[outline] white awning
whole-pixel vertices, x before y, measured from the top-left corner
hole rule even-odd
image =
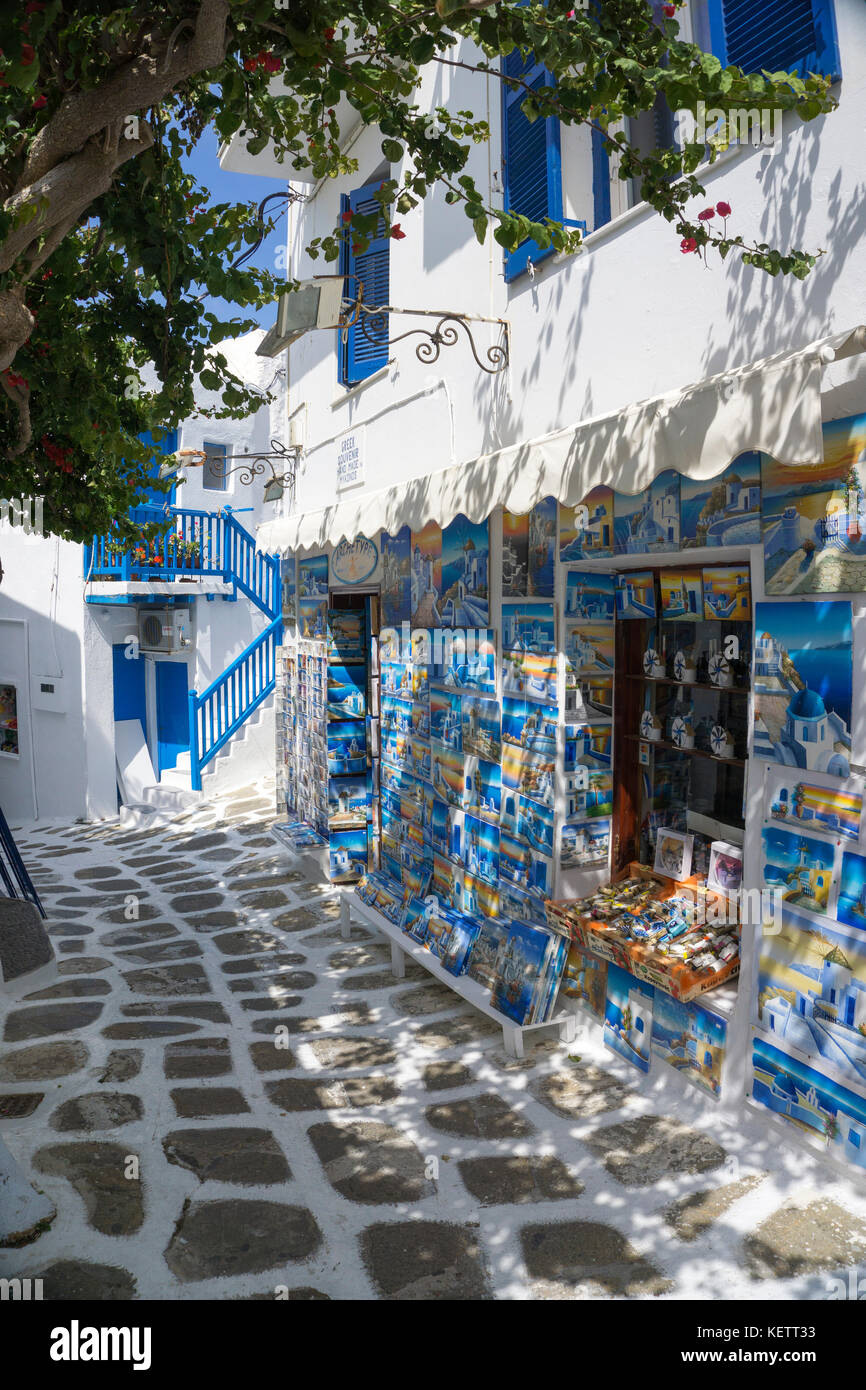
[[[742,452],[761,451],[784,463],[814,467],[823,460],[821,401],[822,373],[827,363],[866,351],[866,328],[861,326],[817,341],[795,352],[782,353],[708,379],[698,384],[550,434],[388,488],[349,497],[320,510],[277,519],[259,526],[256,543],[262,550],[290,552],[315,550],[362,534],[373,538],[381,529],[393,533],[406,524],[419,531],[429,520],[444,526],[460,513],[479,523],[500,505],[519,515],[527,512],[541,499],[550,495],[567,505],[577,505],[599,483],[629,494],[642,492],[659,473],[671,469],[697,480],[715,477]]]

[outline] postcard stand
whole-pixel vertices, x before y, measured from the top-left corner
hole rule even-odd
[[[542,1029],[556,1029],[561,1040],[569,1044],[576,1037],[577,1019],[573,1013],[561,1011],[543,1023],[521,1026],[507,1019],[491,1004],[487,988],[467,975],[455,976],[443,968],[435,954],[422,944],[413,942],[409,936],[373,908],[359,899],[355,893],[343,892],[341,899],[341,936],[345,941],[351,938],[351,911],[390,940],[392,970],[396,979],[405,978],[405,959],[407,955],[454,992],[502,1027],[504,1050],[508,1056],[518,1059],[525,1057],[524,1035]]]

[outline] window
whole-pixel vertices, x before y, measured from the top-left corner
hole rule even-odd
[[[707,0],[712,49],[723,64],[739,66],[747,72],[774,71],[792,71],[803,77],[812,72],[838,80],[841,74],[833,0]]]
[[[365,252],[354,254],[350,240],[343,245],[340,268],[347,278],[346,298],[353,300],[357,298],[358,282],[362,282],[364,302],[371,306],[388,305],[390,290],[390,243],[380,205],[375,195],[382,184],[378,180],[354,191],[341,199],[341,211],[367,215],[378,210],[380,214],[376,235]],[[389,327],[386,314],[382,320],[367,320],[353,324],[344,335],[340,332],[338,373],[341,384],[348,387],[357,384],[387,364]]]
[[[205,490],[214,491],[225,491],[227,483],[225,474],[227,445],[203,442],[202,448],[207,457],[202,470],[202,485]]]
[[[563,214],[559,121],[554,117],[530,122],[521,108],[529,87],[533,92],[554,84],[554,79],[543,64],[536,62],[534,54],[524,55],[516,48],[502,62],[505,77],[519,80],[522,85],[513,89],[502,83],[502,122],[504,205],[506,210],[541,223],[546,217],[562,222]],[[530,262],[536,263],[552,253],[552,247],[542,249],[534,240],[528,239],[515,250],[505,254],[505,280],[510,282],[526,270]]]

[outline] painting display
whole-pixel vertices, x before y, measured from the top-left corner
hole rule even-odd
[[[367,754],[363,722],[353,720],[329,723],[327,730],[327,753],[328,773],[332,776],[338,776],[366,772]]]
[[[607,989],[608,962],[583,949],[577,942],[571,942],[560,987],[560,999],[584,1006],[590,1010],[600,1022],[604,1019]]]
[[[662,571],[659,577],[660,599],[660,617],[668,619],[699,621],[703,617],[704,605],[702,578],[701,570],[670,570]]]
[[[852,611],[850,602],[841,601],[763,602],[756,604],[753,667],[755,702],[753,755],[791,766],[847,779],[850,769],[853,670],[852,657]]]
[[[613,672],[615,659],[615,641],[613,625],[588,624],[574,625],[569,624],[566,629],[565,652],[567,665],[576,676],[595,673],[606,674]]]
[[[437,621],[432,625],[448,628],[460,627],[477,628],[485,626],[489,620],[489,533],[488,522],[470,523],[465,516],[459,515],[441,532],[441,584],[440,597],[434,605]]]
[[[410,527],[406,525],[393,535],[383,532],[381,539],[382,579],[380,599],[383,625],[399,627],[404,621],[409,623],[412,613],[411,597],[412,551]]]
[[[370,801],[370,791],[367,776],[350,776],[341,778],[328,777],[328,821],[329,829],[339,829],[354,828],[367,823]]]
[[[618,573],[615,577],[616,583],[615,594],[617,619],[656,618],[655,580],[652,571],[626,571]]]
[[[517,515],[503,508],[502,519],[502,596],[507,597],[525,597],[528,593],[529,552],[529,513]]]
[[[760,544],[761,540],[761,455],[755,451],[741,455],[716,478],[705,480],[681,479],[680,521],[682,547]]]
[[[329,839],[329,856],[330,878],[334,883],[346,882],[356,879],[367,871],[367,836],[366,827],[343,831],[331,832]]]
[[[501,756],[501,726],[500,707],[497,701],[473,695],[464,695],[461,702],[462,714],[462,742],[464,755],[478,757],[490,762],[499,763]]]
[[[328,657],[330,661],[346,663],[363,663],[366,667],[367,651],[367,642],[365,617],[363,611],[341,610],[329,610],[327,618]]]
[[[349,718],[360,719],[366,715],[366,666],[346,666],[330,664],[328,671],[327,697],[329,721]],[[411,725],[411,706],[409,710],[407,724]]]
[[[419,531],[411,531],[410,587],[411,624],[413,628],[430,628],[439,627],[439,606],[442,590],[442,530],[435,522],[429,522]]]
[[[555,609],[553,603],[535,602],[523,602],[512,600],[502,600],[502,640],[503,648],[513,652],[556,654],[556,643]]]
[[[791,907],[822,915],[829,913],[833,883],[834,846],[828,842],[775,826],[762,830],[762,873],[764,886],[781,892],[783,901]]]
[[[864,462],[866,458],[866,416],[860,415],[823,424],[824,460],[805,468],[781,463],[762,455],[762,525],[766,594],[779,595],[863,592],[866,588],[866,502],[864,498]]]
[[[494,633],[488,629],[446,630],[436,633],[436,639],[432,644],[431,660],[429,664],[430,680],[456,688],[477,690],[483,693],[495,694],[496,662],[496,647]]]
[[[602,485],[592,490],[578,506],[571,507],[560,504],[559,515],[559,550],[561,563],[568,563],[590,557],[611,557],[613,552],[614,516],[613,506],[614,498],[613,490]]]
[[[656,477],[644,493],[632,494],[614,493],[614,548],[617,555],[641,554],[680,549],[680,475],[672,470],[667,470]]]
[[[299,598],[298,603],[298,633],[301,638],[307,640],[324,640],[326,636],[328,609],[328,600],[327,595],[320,598]]]
[[[847,850],[843,853],[836,915],[839,922],[866,932],[866,856]]]
[[[594,623],[613,622],[615,615],[615,576],[569,569],[566,576],[565,611],[566,618]]]
[[[605,864],[608,859],[610,844],[611,822],[609,817],[593,820],[565,822],[560,829],[559,861],[562,869],[582,868],[597,864]]]
[[[554,598],[554,570],[557,542],[557,500],[551,496],[540,500],[528,515],[528,575],[527,596],[539,598]]]
[[[740,566],[705,567],[703,571],[703,595],[704,615],[705,619],[724,619],[730,621],[750,621],[752,616],[751,589],[749,568],[747,564]]]
[[[305,559],[299,562],[298,573],[298,590],[300,599],[321,598],[328,598],[328,575],[329,565],[327,553]]]
[[[648,1073],[650,1068],[654,997],[654,988],[613,963],[608,964],[607,985],[603,1031],[603,1040],[606,1045],[643,1073]]]

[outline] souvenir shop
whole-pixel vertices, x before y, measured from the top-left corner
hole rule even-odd
[[[860,329],[620,415],[423,480],[268,524],[258,544],[282,551],[285,636],[279,665],[277,765],[283,836],[296,847],[318,850],[334,883],[349,885],[353,907],[459,992],[517,1031],[588,1027],[638,1072],[671,1075],[696,1104],[749,1105],[792,1144],[803,1142],[866,1174],[866,706],[859,702],[866,636],[866,413],[829,414],[823,369],[866,348]]]

